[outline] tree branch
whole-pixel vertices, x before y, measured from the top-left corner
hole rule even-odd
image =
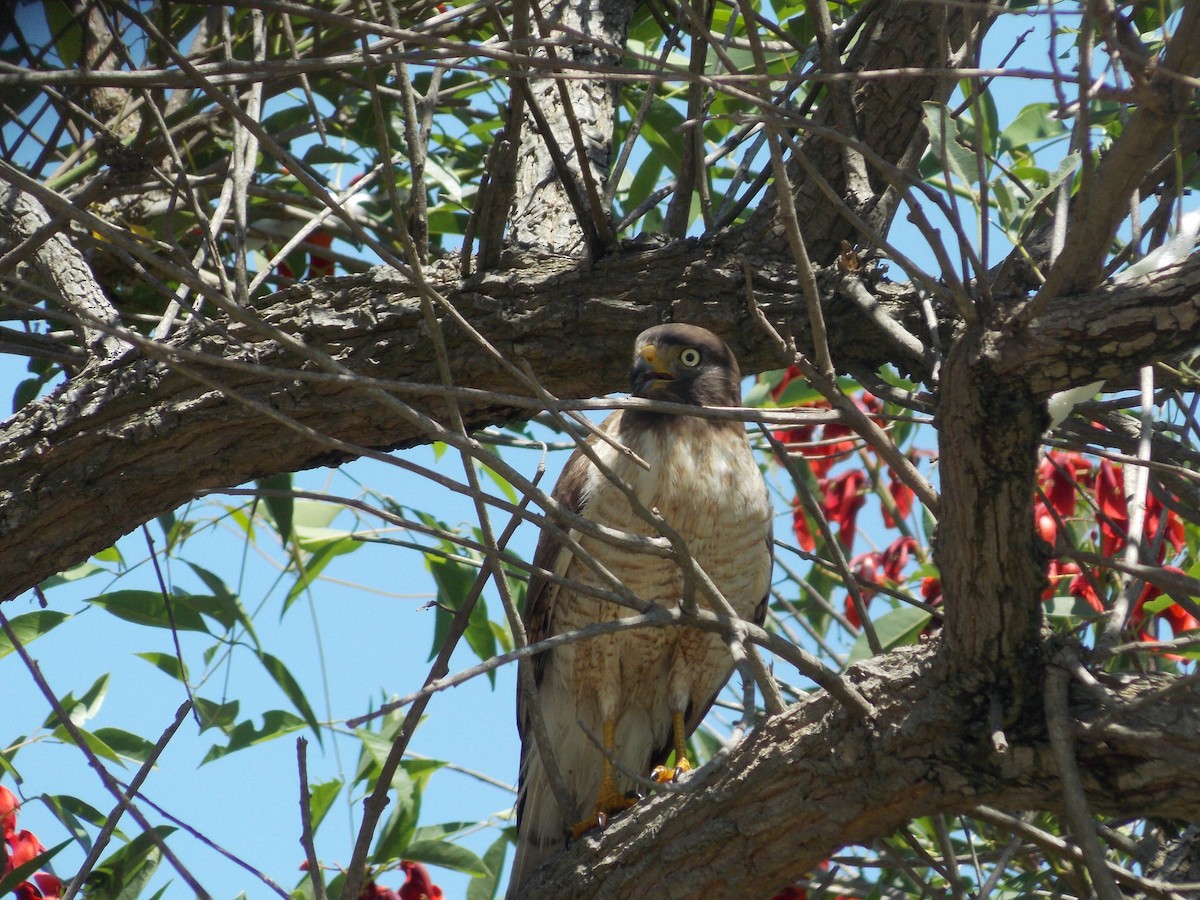
[[[840,847],[887,833],[909,819],[934,812],[966,812],[982,804],[1007,810],[1061,808],[1062,789],[1047,738],[1041,729],[1018,737],[1003,757],[992,752],[986,729],[973,724],[974,706],[957,685],[950,668],[939,664],[934,646],[898,651],[851,668],[849,677],[878,712],[872,723],[858,724],[821,693],[763,724],[731,752],[727,766],[691,793],[648,799],[610,825],[602,835],[584,839],[550,863],[528,885],[528,898],[559,896],[562,884],[572,884],[573,897],[646,896],[723,896],[731,883],[745,896],[767,896],[815,867]],[[1192,684],[1183,696],[1142,705],[1102,733],[1075,736],[1087,800],[1095,811],[1119,815],[1196,818],[1200,813],[1200,687]],[[1097,719],[1109,706],[1120,707],[1174,680],[1166,676],[1146,676],[1114,685],[1101,694],[1073,691],[1070,714],[1077,720]]]

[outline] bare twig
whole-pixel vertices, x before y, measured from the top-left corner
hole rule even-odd
[[[61,900],[71,900],[80,889],[106,847],[121,817],[170,741],[174,736],[192,708],[192,703],[189,699],[179,706],[172,722],[167,728],[143,761],[124,794],[124,803],[119,803],[110,813],[93,842],[88,854],[80,868],[64,890]]]
[[[307,741],[302,735],[296,741],[301,827],[300,842],[305,853],[309,876],[315,900],[326,900],[326,893],[323,875],[315,848],[311,810],[311,797],[309,789],[307,763]]]
[[[1066,670],[1056,663],[1046,668],[1045,701],[1047,731],[1062,786],[1064,805],[1082,855],[1083,861],[1092,879],[1093,886],[1101,900],[1121,900],[1122,895],[1107,866],[1103,850],[1096,835],[1095,826],[1083,788],[1075,756],[1074,742],[1068,697],[1069,676]]]
[[[26,648],[14,631],[8,618],[0,610],[0,626],[55,714],[60,725],[65,729],[92,769],[96,772],[104,786],[116,800],[120,809],[135,819],[146,834],[200,900],[210,900],[210,896],[188,869],[184,866],[159,833],[133,803],[121,786],[111,775],[92,749],[85,736],[66,710],[42,674],[38,663],[30,657]]]

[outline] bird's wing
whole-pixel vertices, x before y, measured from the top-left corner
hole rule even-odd
[[[522,684],[517,696],[517,724],[521,740],[520,763],[520,783],[516,807],[518,833],[508,896],[517,896],[523,883],[561,841],[563,826],[554,797],[548,785],[542,761],[530,725],[530,713]],[[548,573],[563,577],[574,555],[549,529],[543,528],[535,552],[524,605],[523,618],[528,643],[533,644],[554,634],[555,607],[563,590],[562,585],[549,578]],[[578,448],[569,458],[551,495],[563,508],[576,513],[584,513],[588,499],[588,483],[592,463]],[[533,678],[534,694],[540,703],[543,679],[552,651],[535,655],[528,668]],[[523,679],[523,667],[518,674],[518,680]],[[611,424],[611,417],[601,428]]]

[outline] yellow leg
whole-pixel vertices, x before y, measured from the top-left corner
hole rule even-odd
[[[572,839],[577,839],[594,828],[605,826],[610,815],[628,809],[636,803],[636,799],[625,796],[617,787],[615,767],[606,752],[602,764],[602,779],[595,806],[591,815],[571,827],[570,832]],[[605,721],[603,727],[603,745],[610,754],[615,748],[615,721]]]
[[[685,727],[683,713],[679,711],[672,711],[672,722],[674,742],[675,768],[670,770],[665,766],[657,766],[652,773],[652,778],[659,783],[663,783],[675,780],[681,775],[691,770],[692,767],[687,757]]]

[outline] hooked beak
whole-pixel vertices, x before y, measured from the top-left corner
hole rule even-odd
[[[656,350],[655,346],[648,344],[641,349],[632,369],[631,376],[632,393],[636,396],[645,396],[649,390],[653,389],[660,384],[668,383],[675,380],[675,376],[670,372],[667,360]]]

